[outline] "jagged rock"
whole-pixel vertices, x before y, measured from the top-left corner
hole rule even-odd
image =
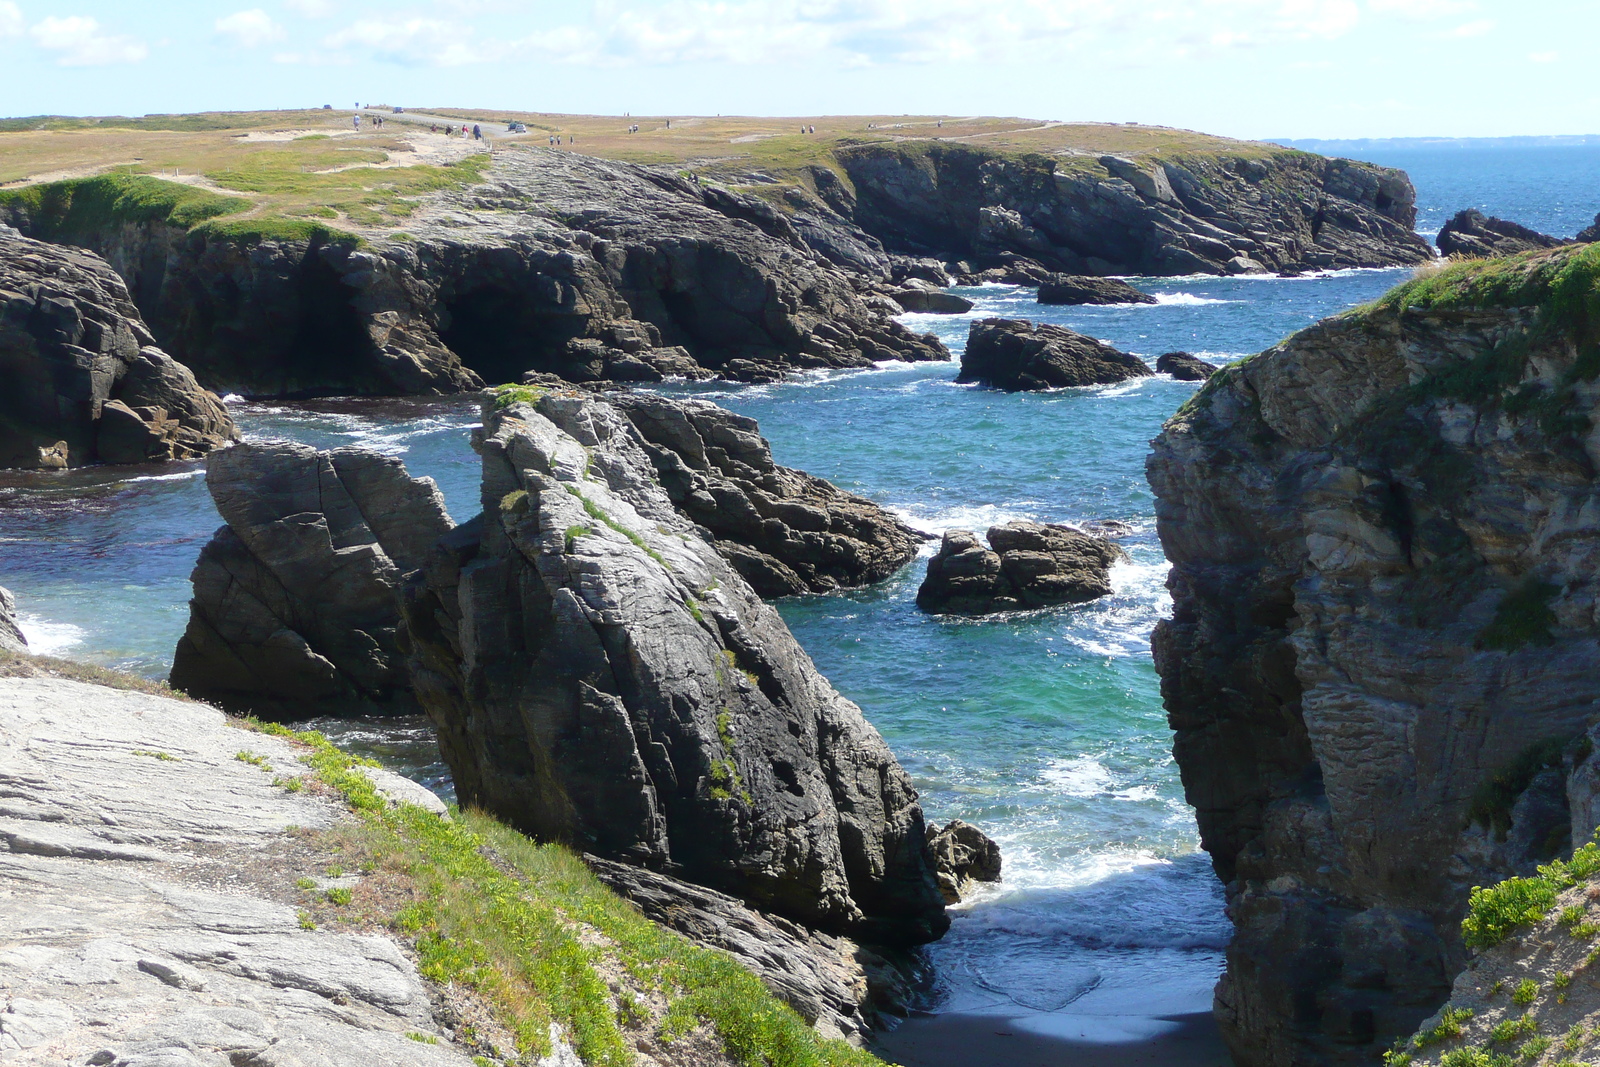
[[[1058,305],[1090,305],[1136,303],[1141,304],[1156,304],[1157,299],[1117,279],[1054,274],[1040,283],[1037,297],[1039,304]]]
[[[945,264],[935,258],[892,255],[890,259],[891,269],[891,279],[895,284],[903,285],[913,280],[923,281],[939,288],[949,287],[954,281]]]
[[[1573,243],[1564,239],[1552,237],[1510,221],[1488,216],[1475,209],[1465,209],[1450,219],[1439,232],[1436,242],[1441,252],[1447,256],[1486,257],[1509,255],[1527,251],[1551,248]]]
[[[97,462],[136,463],[195,458],[239,438],[239,431],[218,398],[199,386],[190,372],[157,347],[116,272],[94,253],[29,240],[12,232],[0,232],[0,379],[6,383],[0,398],[0,466],[55,469]]]
[[[959,903],[964,892],[970,892],[973,882],[997,882],[1001,879],[1002,859],[999,846],[978,828],[961,820],[953,820],[940,830],[930,825],[927,829],[928,842],[934,857],[940,888],[946,904]]]
[[[850,940],[807,929],[779,916],[763,914],[731,896],[642,868],[589,856],[586,860],[602,882],[637,905],[647,918],[682,934],[698,944],[730,953],[824,1036],[842,1038],[859,1045],[878,1016],[869,985],[869,974],[857,958],[863,951]]]
[[[1018,521],[989,528],[987,549],[969,530],[946,531],[938,553],[929,562],[927,574],[917,594],[918,607],[927,612],[974,615],[1085,602],[1111,593],[1110,566],[1126,556],[1120,547],[1105,538],[1089,535],[1067,526]]]
[[[960,261],[954,265],[957,270],[956,279],[959,285],[976,286],[995,284],[1026,286],[1039,286],[1055,273],[1036,260],[1023,256],[1007,253],[978,257],[976,262]]]
[[[319,714],[416,712],[395,635],[399,619],[396,591],[400,573],[420,567],[436,540],[452,528],[442,498],[431,479],[411,479],[398,459],[354,447],[322,452],[300,444],[245,444],[210,456],[206,484],[226,524],[202,551],[194,571],[190,621],[176,649],[170,680],[173,687],[229,708],[275,717],[306,717]]]
[[[1183,381],[1206,381],[1216,372],[1217,368],[1186,352],[1175,351],[1162,354],[1156,359],[1156,372],[1169,374],[1175,379]]]
[[[1113,383],[1154,373],[1140,358],[1120,351],[1105,343],[1060,326],[996,318],[975,321],[971,326],[957,381],[980,383],[1010,392]]]
[[[0,586],[0,651],[16,653],[28,653],[28,642],[17,621],[15,599],[10,590]]]
[[[1405,173],[1364,163],[1242,143],[1236,151],[1166,152],[1145,158],[1005,155],[979,146],[947,142],[908,141],[851,145],[836,154],[856,193],[844,211],[893,252],[954,260],[1008,255],[1026,258],[1048,272],[1090,275],[1177,275],[1409,265],[1432,258],[1426,242],[1414,233],[1415,193]],[[980,283],[963,270],[962,284]],[[979,271],[1002,264],[978,261]]]
[[[892,291],[889,295],[904,311],[914,313],[959,314],[971,311],[975,305],[972,301],[963,297],[931,289],[913,288]]]
[[[1559,750],[1594,721],[1600,702],[1600,649],[1594,630],[1600,602],[1600,490],[1589,445],[1600,386],[1578,371],[1587,336],[1548,286],[1580,248],[1533,254],[1516,294],[1528,307],[1496,307],[1496,294],[1439,305],[1408,293],[1318,324],[1214,377],[1164,428],[1147,463],[1174,606],[1152,641],[1187,797],[1227,894],[1235,932],[1215,1004],[1224,1033],[1241,1063],[1364,1064],[1438,1008],[1466,959],[1460,925],[1469,889],[1528,872],[1589,829],[1571,826]]]
[[[913,785],[875,729],[821,677],[777,615],[677,511],[659,483],[642,435],[617,408],[586,395],[551,393],[498,410],[487,401],[481,435],[484,514],[454,531],[403,589],[404,632],[415,693],[434,721],[462,803],[477,805],[542,838],[563,840],[603,857],[667,871],[812,927],[901,945],[937,938],[947,926]]]
[[[275,778],[310,775],[303,751],[285,739],[242,731],[204,704],[47,678],[0,678],[0,793],[7,797],[0,827],[0,953],[4,959],[0,1013],[0,1060],[17,1067],[95,1064],[143,1067],[338,1065],[342,1067],[471,1067],[473,1050],[453,1041],[448,1017],[434,1008],[441,991],[419,975],[411,953],[381,928],[303,927],[290,884],[316,854],[294,856],[290,829],[331,830],[353,818],[343,806],[310,790],[288,792]],[[391,801],[415,801],[420,792],[441,812],[437,798],[391,773],[358,766]],[[272,772],[234,758],[242,749],[271,764]]]
[[[885,579],[910,561],[924,538],[882,507],[804,472],[776,465],[756,422],[705,401],[669,399],[645,394],[619,394],[609,399],[638,429],[662,486],[678,510],[713,538],[713,545],[761,596],[771,597],[865,585]]]
[[[1580,231],[1575,237],[1575,241],[1579,243],[1592,243],[1600,239],[1600,213],[1597,213],[1594,224]]]

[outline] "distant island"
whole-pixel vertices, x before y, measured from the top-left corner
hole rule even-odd
[[[1523,136],[1454,138],[1446,137],[1360,138],[1355,139],[1269,138],[1268,142],[1292,148],[1328,155],[1344,155],[1374,151],[1394,150],[1405,151],[1515,149],[1590,147],[1600,146],[1600,134],[1576,135]]]

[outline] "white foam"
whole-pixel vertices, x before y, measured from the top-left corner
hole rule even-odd
[[[234,405],[247,403],[246,398],[236,393],[227,393],[221,399],[224,404],[230,404]]]
[[[128,484],[135,483],[185,480],[204,476],[204,468],[196,468],[192,470],[168,474],[140,476],[124,479],[123,482]]]
[[[64,651],[83,643],[88,632],[73,624],[46,621],[38,616],[24,613],[18,616],[19,627],[27,641],[29,651],[36,655],[57,656]]]
[[[939,537],[947,530],[962,529],[981,533],[992,526],[1018,520],[1037,521],[1035,511],[1019,510],[1030,502],[1019,502],[1018,507],[1003,507],[996,505],[963,505],[935,511],[916,511],[903,507],[892,507],[889,509],[916,531]],[[938,546],[933,543],[927,554],[931,554]]]
[[[1157,306],[1195,306],[1238,303],[1242,301],[1219,298],[1206,297],[1190,293],[1166,293],[1156,292],[1151,294],[1157,299]],[[1128,306],[1152,306],[1150,305],[1124,305]]]

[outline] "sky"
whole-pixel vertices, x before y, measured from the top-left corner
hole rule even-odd
[[[1583,74],[1600,31],[1598,0],[566,0],[168,0],[0,0],[0,115],[120,115],[378,103],[633,115],[788,115],[933,113],[1149,123],[1249,138],[1532,135],[1600,133],[1600,80]]]

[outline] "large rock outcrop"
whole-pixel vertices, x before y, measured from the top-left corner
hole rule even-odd
[[[995,883],[1001,879],[1002,858],[999,846],[976,826],[957,819],[940,828],[930,825],[927,830],[928,841],[934,856],[940,888],[946,902],[951,904],[960,902],[964,893],[971,892],[976,883]]]
[[[1013,392],[1114,383],[1155,373],[1142,360],[1101,341],[1061,326],[1018,320],[991,318],[972,323],[956,381],[977,383]]]
[[[1453,216],[1441,229],[1436,239],[1437,246],[1446,256],[1485,257],[1509,255],[1556,247],[1573,242],[1547,235],[1510,221],[1488,216],[1476,209],[1465,209]]]
[[[1469,890],[1521,872],[1567,847],[1572,831],[1561,754],[1563,743],[1582,734],[1599,710],[1600,494],[1593,326],[1582,309],[1593,305],[1596,250],[1582,246],[1476,265],[1447,288],[1412,282],[1370,308],[1326,321],[1218,374],[1166,425],[1147,464],[1175,605],[1152,642],[1187,795],[1228,896],[1236,932],[1215,1000],[1220,1023],[1242,1065],[1364,1064],[1440,1006],[1465,958],[1460,925]]]
[[[28,644],[17,620],[14,596],[9,589],[0,586],[0,651],[15,653],[27,653]]]
[[[1174,351],[1161,354],[1156,361],[1156,372],[1170,374],[1174,379],[1184,381],[1206,381],[1216,372],[1216,367],[1187,352]]]
[[[977,615],[1086,602],[1111,593],[1110,567],[1127,555],[1114,542],[1063,525],[1016,521],[989,528],[987,549],[971,531],[947,530],[917,593],[917,606],[928,613]]]
[[[1132,303],[1143,304],[1156,304],[1157,299],[1118,279],[1058,274],[1053,274],[1039,282],[1037,298],[1040,304],[1053,305],[1099,305]]]
[[[673,507],[637,429],[616,407],[584,395],[545,393],[497,409],[491,400],[477,445],[483,457],[483,515],[451,533],[403,590],[405,632],[415,693],[436,724],[460,797],[540,836],[728,892],[758,907],[813,927],[896,944],[937,938],[948,924],[934,879],[915,790],[879,735],[819,674],[776,614]]]
[[[1415,193],[1404,172],[1265,145],[1240,145],[1236,152],[1170,153],[1134,159],[1111,156],[1012,154],[961,143],[908,140],[840,148],[837,158],[854,191],[834,194],[829,201],[896,253],[957,259],[974,257],[990,266],[1015,255],[1028,258],[1049,271],[1096,275],[1150,275],[1219,274],[1414,264],[1431,258],[1427,243],[1414,233]]]
[[[404,662],[396,644],[399,575],[420,566],[437,540],[453,527],[432,479],[411,479],[400,460],[355,447],[325,451],[290,443],[244,444],[209,457],[206,484],[225,523],[202,551],[192,576],[194,592],[189,623],[176,649],[170,680],[173,687],[229,708],[277,718],[301,718],[330,713],[415,713]]]
[[[860,367],[885,359],[949,359],[949,354],[932,335],[915,335],[857,289],[858,279],[888,279],[890,263],[873,241],[819,202],[791,216],[754,197],[686,181],[674,172],[548,149],[519,147],[500,151],[483,184],[435,195],[408,220],[404,239],[372,235],[362,244],[340,238],[247,239],[157,222],[81,222],[12,205],[11,222],[34,236],[93,247],[121,272],[160,342],[213,388],[258,396],[451,393],[542,371],[573,381],[661,379],[684,352],[695,366],[739,380],[771,379],[801,368]]]
[[[30,240],[0,226],[0,436],[0,467],[59,469],[96,462],[135,463],[194,458],[239,438],[239,431],[218,398],[198,385],[192,373],[158,348],[120,278],[104,260],[90,252]]]
[[[878,504],[841,490],[821,478],[776,464],[755,420],[704,401],[619,393],[608,399],[638,428],[662,486],[678,510],[714,539],[713,545],[761,596],[771,597],[865,585],[885,579],[910,561],[925,538]]]

